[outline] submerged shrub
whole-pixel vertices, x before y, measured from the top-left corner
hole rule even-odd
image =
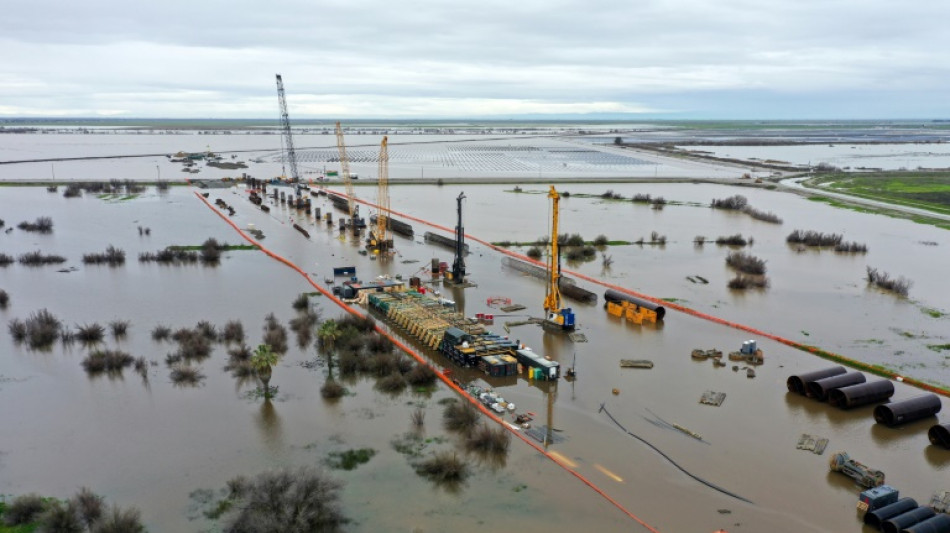
[[[427,365],[421,364],[416,364],[405,376],[407,381],[412,385],[418,387],[428,387],[433,385],[438,378],[436,373],[432,368]]]
[[[277,353],[282,354],[288,350],[287,335],[287,330],[276,318],[274,314],[270,312],[265,319],[264,331],[262,343],[270,345],[272,350]]]
[[[335,380],[327,380],[321,388],[321,396],[325,399],[337,399],[345,395],[346,390],[340,383]]]
[[[171,328],[163,325],[159,325],[152,329],[151,335],[153,340],[158,341],[163,341],[168,339],[171,335]]]
[[[82,487],[72,499],[81,518],[87,527],[91,527],[95,522],[99,520],[103,513],[104,502],[104,498],[94,493],[87,487]]]
[[[44,349],[48,348],[58,339],[61,328],[61,321],[44,308],[42,310],[32,313],[25,323],[27,336],[30,348],[35,349]]]
[[[459,483],[464,481],[468,477],[469,473],[468,465],[454,453],[450,452],[440,452],[435,454],[428,459],[421,462],[416,465],[416,472],[421,475],[438,484],[445,483]]]
[[[765,274],[766,270],[765,261],[750,254],[743,252],[730,252],[726,258],[726,264],[742,273],[757,275]]]
[[[862,243],[854,242],[846,243],[848,242],[841,242],[835,246],[835,251],[841,253],[866,253],[868,250],[867,245]]]
[[[736,234],[729,236],[721,236],[716,239],[716,244],[718,245],[741,246],[745,246],[750,243],[740,234]]]
[[[132,356],[125,352],[117,350],[97,350],[92,352],[83,359],[82,365],[89,374],[96,374],[104,372],[117,373],[121,373],[124,368],[132,364],[135,360]]]
[[[33,222],[22,221],[18,224],[18,228],[24,231],[30,232],[47,233],[51,233],[53,229],[53,220],[49,217],[39,217]]]
[[[110,327],[113,337],[117,339],[126,337],[128,329],[130,325],[130,321],[126,320],[115,320],[110,323]]]
[[[837,246],[843,239],[843,235],[831,233],[828,234],[815,231],[811,231],[793,230],[786,239],[789,244],[802,244],[806,246],[815,247]]]
[[[332,532],[339,531],[346,520],[340,505],[341,483],[328,477],[322,472],[311,467],[302,467],[294,470],[286,469],[264,472],[251,479],[242,479],[240,483],[233,483],[239,490],[232,492],[235,501],[225,518],[223,528],[224,533],[255,533],[277,531],[289,533]]]
[[[309,297],[307,293],[301,293],[295,299],[292,304],[293,309],[298,311],[302,311],[308,308],[309,302]]]
[[[213,238],[208,238],[202,245],[200,252],[201,260],[207,264],[213,264],[219,262],[221,255],[222,246]]]
[[[170,378],[175,385],[184,386],[197,386],[205,377],[197,367],[185,364],[178,364],[172,367],[170,374]]]
[[[0,253],[0,267],[5,267],[11,264],[15,261],[14,257],[4,253]]]
[[[195,327],[195,331],[209,341],[216,341],[218,337],[217,329],[215,325],[206,320],[202,320],[197,323]]]
[[[759,276],[752,276],[740,273],[728,282],[728,287],[731,289],[739,289],[754,288],[761,289],[769,287],[769,282],[767,278]]]
[[[468,433],[475,427],[479,420],[479,415],[477,410],[467,403],[456,402],[446,405],[443,415],[443,425],[447,430]]]
[[[101,325],[97,323],[93,323],[91,324],[86,324],[76,327],[76,337],[82,342],[88,344],[92,344],[100,342],[103,340],[105,333],[105,328]]]
[[[914,282],[904,277],[892,278],[888,273],[879,271],[875,268],[868,266],[866,279],[869,284],[873,284],[880,288],[905,297],[909,294],[909,289]]]
[[[394,394],[398,393],[404,390],[407,384],[401,373],[395,372],[379,379],[376,384],[377,389],[383,392]]]
[[[242,322],[235,320],[231,320],[226,323],[221,334],[221,340],[226,343],[238,343],[243,342],[245,334]]]
[[[83,262],[86,264],[100,264],[104,263],[110,266],[117,266],[125,263],[125,252],[110,245],[104,253],[84,254],[83,257]]]
[[[721,199],[714,199],[711,203],[711,207],[716,209],[737,210],[742,210],[748,203],[747,198],[741,195],[735,195],[730,197]]]
[[[56,264],[65,262],[67,258],[54,254],[46,255],[39,251],[35,251],[22,254],[18,257],[19,263],[25,266],[40,266],[50,264]]]
[[[535,245],[527,250],[526,255],[531,258],[536,260],[542,258],[542,252],[540,248]]]
[[[755,219],[769,223],[782,224],[782,219],[772,212],[765,212],[755,209],[750,206],[747,206],[741,210]]]
[[[467,437],[465,442],[467,450],[490,454],[503,454],[507,452],[510,444],[510,434],[503,427],[493,428],[484,423],[482,423],[473,431]]]
[[[22,343],[27,337],[27,330],[26,325],[21,319],[12,319],[8,324],[8,329],[15,343]]]

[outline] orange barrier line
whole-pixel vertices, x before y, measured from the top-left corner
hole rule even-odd
[[[677,311],[776,341],[796,349],[808,352],[819,357],[890,379],[896,380],[918,388],[950,398],[950,390],[923,382],[917,379],[903,376],[889,370],[789,339],[749,326],[730,321],[692,309],[676,303],[667,301],[620,286],[609,283],[563,267],[562,271],[589,282],[647,300]],[[496,246],[484,240],[466,233],[465,237],[503,254],[541,266],[547,265],[521,254]],[[435,228],[454,234],[455,230],[406,214],[389,209],[389,213]],[[377,204],[361,199],[353,198],[357,201],[366,205],[379,208]]]
[[[433,369],[440,380],[497,423],[579,480],[604,498],[622,512],[652,533],[660,532],[631,512],[592,482],[562,462],[535,443],[530,441],[519,431],[514,430],[502,419],[468,394],[414,350],[391,335],[377,324],[374,329],[418,362]],[[247,241],[256,246],[264,253],[270,257],[286,265],[300,274],[316,289],[346,311],[361,318],[365,318],[364,314],[344,302],[320,285],[312,280],[309,275],[291,261],[269,250],[244,232],[229,218],[213,207],[209,201],[196,191],[195,195],[236,231]]]

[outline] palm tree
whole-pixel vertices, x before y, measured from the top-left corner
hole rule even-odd
[[[334,342],[342,333],[335,321],[331,319],[323,322],[320,327],[317,334],[322,344],[328,351],[332,350]]]
[[[269,344],[262,344],[258,346],[250,360],[252,366],[263,385],[265,398],[270,398],[271,396],[269,385],[273,367],[277,364],[279,357],[277,353],[273,351]]]

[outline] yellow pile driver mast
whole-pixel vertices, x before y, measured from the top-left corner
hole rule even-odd
[[[384,136],[381,143],[378,168],[378,193],[377,198],[378,210],[375,227],[369,238],[369,248],[381,253],[389,251],[393,248],[393,241],[389,229],[390,198],[388,188],[388,169],[389,165],[388,146],[388,137]]]
[[[560,269],[560,260],[558,246],[559,195],[553,186],[551,186],[548,196],[552,201],[552,221],[549,252],[547,262],[547,272],[549,280],[544,301],[545,319],[542,324],[544,328],[570,331],[575,329],[575,316],[571,309],[561,307],[561,297],[559,289]]]
[[[340,160],[342,174],[346,192],[348,205],[348,212],[354,233],[359,233],[358,214],[354,197],[353,186],[351,180],[349,166],[344,141],[342,128],[340,122],[336,122],[336,137]]]

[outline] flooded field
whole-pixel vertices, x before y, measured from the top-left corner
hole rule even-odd
[[[950,145],[944,143],[860,144],[833,142],[826,144],[815,144],[788,146],[725,146],[680,147],[688,150],[720,157],[747,160],[751,163],[768,161],[816,166],[822,163],[847,170],[860,170],[871,169],[890,170],[941,169],[950,167]]]
[[[121,378],[87,377],[80,363],[87,351],[79,344],[36,352],[0,334],[0,397],[4,435],[0,441],[0,494],[35,492],[64,498],[85,484],[121,505],[138,505],[152,531],[199,531],[214,527],[203,515],[196,489],[221,490],[229,479],[284,465],[322,464],[330,452],[369,447],[377,453],[368,463],[352,471],[330,471],[346,483],[342,499],[353,530],[489,531],[502,525],[528,531],[595,529],[599,531],[645,530],[584,484],[516,438],[502,467],[471,458],[476,474],[457,492],[442,490],[415,474],[406,457],[390,444],[410,429],[410,415],[419,405],[426,411],[426,452],[459,449],[455,436],[442,428],[440,400],[455,396],[448,388],[389,396],[362,378],[346,383],[352,394],[332,403],[319,396],[327,372],[322,355],[312,346],[292,346],[273,373],[278,396],[271,402],[253,396],[254,384],[237,382],[225,369],[227,351],[220,345],[200,367],[205,378],[198,387],[174,387],[164,360],[173,345],[153,341],[149,333],[157,324],[187,328],[200,321],[242,320],[249,344],[258,344],[265,315],[272,312],[285,324],[295,315],[291,303],[299,293],[315,291],[299,274],[254,249],[227,251],[219,265],[170,267],[138,262],[137,255],[172,245],[197,245],[209,237],[237,245],[243,239],[186,186],[125,199],[91,196],[73,199],[34,187],[0,189],[6,228],[46,215],[54,221],[53,233],[0,232],[0,251],[13,256],[37,250],[67,257],[63,265],[32,268],[16,263],[0,269],[0,287],[10,293],[11,305],[0,313],[4,324],[45,307],[69,326],[130,319],[129,337],[106,343],[155,362],[144,380],[129,368]],[[874,424],[870,408],[842,411],[786,392],[785,380],[791,373],[830,366],[825,360],[765,339],[757,339],[766,356],[755,377],[690,358],[692,348],[738,349],[749,334],[672,311],[662,325],[632,325],[608,315],[599,304],[575,306],[586,344],[529,325],[512,327],[510,335],[567,366],[576,360],[578,380],[541,388],[523,381],[486,382],[563,437],[547,447],[624,507],[660,531],[861,531],[853,510],[859,488],[844,476],[827,472],[830,454],[839,450],[887,474],[888,483],[920,501],[946,486],[950,452],[930,446],[925,435],[934,418],[892,430]],[[601,260],[565,264],[565,268],[929,381],[950,384],[947,352],[929,347],[948,343],[941,267],[950,260],[950,243],[941,229],[828,207],[790,194],[713,185],[610,185],[614,194],[664,196],[664,209],[599,197],[608,186],[571,184],[558,188],[571,194],[561,202],[561,231],[630,242],[658,231],[667,244],[610,246],[613,265],[604,269]],[[359,254],[360,243],[339,239],[337,231],[274,202],[266,214],[250,204],[242,187],[207,191],[235,207],[234,223],[264,231],[263,244],[321,280],[336,266],[354,265],[364,281],[383,274],[417,275],[434,258],[451,262],[450,252],[423,243],[424,227],[414,222],[416,238],[395,237],[398,254],[392,261],[373,261]],[[392,209],[447,226],[455,225],[455,198],[464,190],[466,232],[489,241],[532,241],[546,234],[550,213],[544,187],[512,192],[508,186],[404,186],[391,189]],[[501,254],[472,241],[467,263],[473,289],[440,289],[467,313],[497,312],[486,300],[500,296],[528,306],[521,316],[496,318],[496,324],[540,315],[545,285],[504,265]],[[755,238],[748,251],[766,261],[769,289],[734,293],[725,286],[734,273],[724,264],[729,247],[692,242],[738,233]],[[784,239],[794,229],[835,232],[868,245],[868,254],[848,255],[789,246]],[[758,209],[777,213],[781,226],[706,207],[711,200],[741,193]],[[914,280],[907,300],[869,287],[863,279],[867,265]],[[81,255],[104,250],[110,244],[128,252],[124,267],[82,265]],[[802,432],[831,439],[823,457],[794,448]],[[616,424],[661,450],[686,471],[737,496],[731,497],[690,477]],[[618,369],[620,358],[652,359],[653,370]],[[343,312],[323,296],[310,298],[325,319]],[[707,389],[727,394],[719,408],[697,403]],[[703,436],[701,442],[662,423],[675,423]],[[896,400],[920,393],[897,382]],[[309,230],[310,240],[291,228],[294,222]],[[451,368],[447,361],[427,352],[437,366]],[[604,287],[577,281],[602,296]],[[314,205],[341,215],[323,199]]]

